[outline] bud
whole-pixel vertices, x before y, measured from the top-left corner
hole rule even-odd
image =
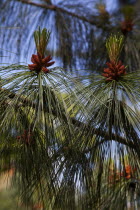
[[[134,22],[133,24],[134,14],[134,8],[132,6],[128,6],[128,5],[122,8],[122,13],[124,17],[124,19],[121,23],[121,30],[124,35],[127,35],[127,33],[133,30]]]
[[[48,67],[52,65],[55,63],[54,61],[50,62],[52,59],[52,57],[50,55],[46,57],[45,56],[45,52],[50,36],[50,32],[45,29],[45,28],[41,31],[39,27],[39,30],[34,32],[34,37],[37,50],[37,55],[33,54],[31,58],[31,62],[34,64],[29,64],[28,67],[31,71],[35,71],[36,73],[40,73],[42,71],[45,73],[49,73],[49,69],[46,67]]]
[[[121,35],[112,35],[107,39],[106,44],[106,46],[109,57],[111,62],[117,63],[119,59],[119,57],[123,47],[124,37],[123,35],[119,36]]]
[[[36,46],[37,51],[43,59],[45,55],[45,52],[47,45],[49,41],[50,35],[50,31],[46,31],[48,30],[45,28],[41,31],[40,27],[39,30],[34,32],[34,38]]]

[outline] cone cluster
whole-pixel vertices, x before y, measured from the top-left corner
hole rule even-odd
[[[113,61],[109,61],[111,62],[107,62],[106,65],[109,67],[105,68],[104,69],[104,73],[102,75],[108,79],[105,80],[109,81],[114,80],[118,80],[119,77],[126,74],[126,68],[122,63],[121,61],[117,62],[117,63]]]
[[[122,21],[121,24],[121,30],[124,35],[125,35],[129,32],[133,30],[133,24],[131,20],[124,20],[126,21]]]
[[[120,181],[121,178],[124,178],[128,180],[135,177],[134,175],[136,170],[137,169],[131,169],[133,168],[129,165],[127,165],[127,167],[126,165],[123,171],[124,172],[117,172],[115,173],[112,171],[109,177],[109,182],[111,183],[115,181],[116,182]]]
[[[21,136],[17,136],[17,139],[22,142],[28,145],[31,143],[31,136],[32,136],[31,132],[29,132],[25,130],[23,134]]]
[[[50,55],[44,58],[42,57],[40,53],[37,53],[37,55],[33,54],[31,58],[31,60],[33,64],[29,64],[28,67],[31,71],[34,71],[38,73],[42,71],[45,73],[49,73],[49,69],[46,67],[48,67],[54,64],[55,63],[54,61],[50,62],[52,59],[52,57]]]

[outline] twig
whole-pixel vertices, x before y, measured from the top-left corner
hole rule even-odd
[[[53,5],[41,4],[25,0],[17,0],[23,3],[28,4],[39,7],[52,10],[55,11],[59,11],[63,13],[65,13],[69,15],[77,18],[84,21],[89,23],[93,25],[96,25],[97,27],[101,27],[101,25],[97,19],[97,16],[92,17],[92,18],[91,20],[86,18],[86,17],[79,15],[64,9],[60,7],[55,6],[57,5]],[[94,17],[94,21],[93,19]]]

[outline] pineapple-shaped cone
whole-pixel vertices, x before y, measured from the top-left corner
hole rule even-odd
[[[117,80],[122,76],[126,74],[126,68],[119,59],[119,57],[123,47],[123,40],[124,40],[123,36],[118,36],[114,35],[116,36],[111,36],[108,40],[107,39],[106,46],[110,60],[111,61],[106,63],[107,67],[108,68],[104,68],[104,73],[102,75],[107,78],[105,79],[108,81]]]
[[[29,64],[28,67],[31,71],[34,71],[38,73],[42,71],[45,73],[49,73],[49,71],[48,67],[54,64],[55,63],[54,61],[50,62],[52,59],[52,57],[50,55],[46,57],[45,58],[45,53],[46,47],[48,43],[50,36],[50,32],[45,29],[44,28],[41,32],[40,27],[38,31],[35,31],[34,36],[36,46],[37,50],[37,55],[33,54],[31,58],[31,60],[33,64]]]
[[[134,8],[132,6],[128,6],[128,5],[122,8],[122,12],[124,17],[124,19],[121,23],[121,30],[124,36],[126,36],[128,33],[129,32],[133,30],[134,23],[133,18],[134,20]]]

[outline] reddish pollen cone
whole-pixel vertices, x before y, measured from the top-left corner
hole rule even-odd
[[[31,58],[31,60],[33,64],[29,64],[28,67],[31,71],[36,71],[38,74],[41,70],[42,71],[45,73],[49,73],[49,69],[46,67],[48,67],[54,64],[55,63],[54,61],[50,62],[52,60],[51,56],[48,56],[44,58],[39,54],[41,53],[37,53],[37,55],[35,55],[33,54]]]
[[[126,165],[123,171],[121,172],[117,172],[119,171],[114,172],[113,170],[110,171],[109,178],[109,182],[110,184],[114,184],[120,181],[122,177],[123,178],[124,178],[128,180],[135,177],[135,171],[138,169],[134,168],[134,170],[130,165]]]
[[[127,179],[131,179],[130,178],[134,177],[134,174],[136,170],[136,168],[133,169],[130,165],[126,165],[124,170],[122,174],[122,178],[123,177]]]
[[[43,205],[41,204],[37,204],[35,205],[34,205],[32,209],[35,210],[43,209]]]
[[[26,144],[26,145],[30,145],[32,140],[32,134],[28,131],[25,130],[23,134],[21,136],[17,136],[17,140],[18,140]]]
[[[121,175],[121,173],[119,172],[114,172],[112,171],[111,175],[109,177],[109,183],[114,184],[116,182],[120,181]]]
[[[124,35],[125,35],[129,32],[133,30],[133,25],[134,25],[131,20],[124,20],[126,21],[122,21],[121,24],[121,30]]]
[[[129,165],[128,164],[125,168],[125,177],[126,179],[130,179],[132,177],[133,171],[131,166]]]
[[[112,61],[111,62],[107,62],[106,64],[108,67],[109,68],[104,68],[104,73],[102,75],[108,79],[105,80],[109,81],[114,80],[118,80],[119,77],[126,74],[126,68],[122,63],[120,60],[118,63],[116,63]]]

